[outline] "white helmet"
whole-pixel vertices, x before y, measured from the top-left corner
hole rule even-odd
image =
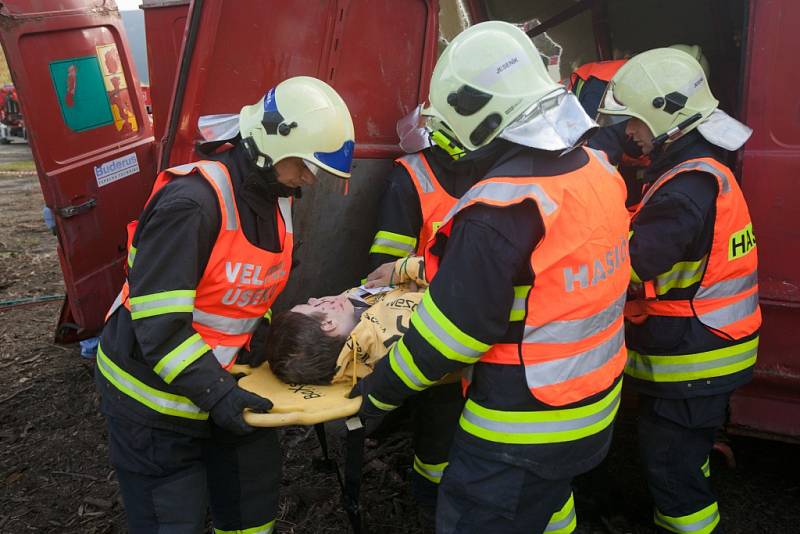
[[[438,119],[449,127],[461,144],[469,150],[474,150],[491,142],[513,121],[534,104],[562,88],[550,78],[539,53],[530,39],[522,30],[511,24],[500,21],[488,21],[470,27],[455,37],[443,52],[435,67],[430,84],[429,105],[422,113]]]
[[[239,129],[245,149],[258,167],[267,168],[286,158],[299,157],[341,178],[349,178],[354,148],[354,128],[348,108],[337,92],[325,82],[312,77],[300,76],[287,79],[268,91],[256,104],[244,106],[239,113]]]

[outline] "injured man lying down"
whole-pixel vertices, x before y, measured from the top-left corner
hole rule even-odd
[[[422,258],[414,256],[397,260],[389,277],[389,286],[375,288],[357,287],[338,295],[309,299],[306,304],[300,304],[274,317],[266,342],[267,360],[273,373],[282,381],[289,384],[327,384],[354,380],[354,376],[360,378],[372,372],[375,363],[383,357],[408,328],[410,319],[427,286],[424,276]]]

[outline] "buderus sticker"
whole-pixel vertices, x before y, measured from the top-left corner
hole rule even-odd
[[[98,166],[94,166],[94,172],[98,187],[102,187],[126,177],[139,172],[139,165],[136,153],[132,153],[106,162]]]

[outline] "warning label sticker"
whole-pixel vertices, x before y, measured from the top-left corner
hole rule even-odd
[[[98,187],[102,187],[126,177],[139,172],[139,165],[136,153],[132,153],[106,162],[98,166],[94,166],[94,172]]]

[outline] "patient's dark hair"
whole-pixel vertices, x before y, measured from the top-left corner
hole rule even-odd
[[[326,316],[322,313],[302,314],[297,312],[287,311],[276,315],[273,320],[265,343],[267,360],[273,373],[282,381],[291,384],[329,384],[335,373],[336,362],[348,336],[329,336],[320,327]]]

